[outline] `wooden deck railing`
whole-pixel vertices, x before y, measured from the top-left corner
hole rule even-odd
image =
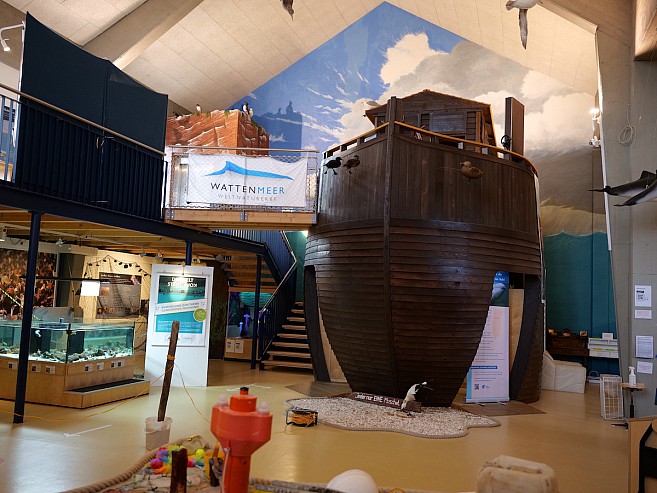
[[[483,143],[441,134],[416,127],[399,121],[395,121],[393,131],[398,131],[400,135],[409,136],[427,142],[454,147],[459,149],[468,150],[495,157],[525,164],[537,175],[538,173],[534,165],[524,156],[509,150]],[[387,135],[386,128],[390,125],[386,123],[345,142],[334,146],[330,148],[324,153],[324,157],[328,158],[337,153],[341,153],[372,140]]]

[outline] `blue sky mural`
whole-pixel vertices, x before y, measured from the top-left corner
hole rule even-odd
[[[547,314],[549,326],[558,330],[566,327],[591,330],[593,334],[614,330],[613,300],[598,296],[597,288],[589,283],[594,265],[601,277],[595,282],[605,287],[610,285],[608,270],[609,258],[604,248],[592,249],[593,240],[604,243],[592,233],[605,230],[604,211],[595,209],[591,192],[593,185],[592,152],[588,142],[592,135],[591,110],[595,98],[536,71],[527,68],[387,3],[383,3],[357,22],[234,105],[238,109],[245,100],[254,108],[256,121],[271,134],[271,146],[290,149],[313,148],[322,152],[333,145],[350,139],[373,128],[363,113],[373,106],[385,103],[392,96],[403,97],[428,89],[491,104],[498,144],[503,132],[505,98],[512,95],[525,105],[525,154],[538,169],[541,201],[541,224],[544,235],[553,235],[546,244],[554,254],[547,260]],[[558,301],[565,291],[576,301],[555,311],[551,298]],[[574,259],[566,275],[551,267],[565,259]],[[571,238],[580,238],[575,250]],[[575,286],[573,279],[582,281]]]
[[[386,102],[391,96],[403,97],[427,89],[488,103],[492,108],[498,145],[503,132],[505,97],[513,96],[525,105],[525,153],[537,167],[540,176],[543,226],[547,232],[553,222],[557,233],[563,229],[575,235],[591,233],[591,198],[584,191],[591,188],[591,149],[588,142],[592,134],[590,110],[595,103],[592,96],[494,53],[388,3],[383,3],[364,17],[232,106],[239,109],[246,100],[255,112],[255,120],[270,133],[272,147],[293,149],[310,148],[323,152],[332,145],[348,140],[373,128],[364,114],[367,109]],[[604,216],[596,214],[593,229],[604,231]],[[583,181],[574,180],[572,176],[580,176]]]
[[[235,102],[233,108],[241,108],[243,101],[248,101],[256,114],[255,119],[272,135],[275,145],[285,148],[313,148],[322,151],[329,146],[340,141],[344,134],[345,126],[341,119],[352,112],[352,106],[359,101],[377,101],[385,92],[388,86],[381,76],[381,71],[386,62],[388,49],[398,40],[411,33],[427,33],[427,41],[432,50],[444,52],[449,51],[463,39],[390,4],[385,3],[263,85],[242,100]],[[295,136],[281,133],[282,128],[275,127],[270,132],[272,116],[280,115],[286,120],[296,113],[294,119],[286,123],[303,127],[300,143]]]

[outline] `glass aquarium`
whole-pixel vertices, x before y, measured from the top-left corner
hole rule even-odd
[[[35,360],[66,363],[129,356],[133,355],[134,327],[134,322],[121,321],[117,323],[74,323],[52,322],[34,322],[30,330],[29,351],[29,360]],[[21,334],[21,321],[0,321],[0,355],[18,358]]]

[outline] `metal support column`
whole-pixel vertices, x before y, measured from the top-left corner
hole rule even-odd
[[[37,268],[37,260],[39,245],[40,228],[42,213],[32,211],[30,233],[25,283],[20,344],[16,387],[14,413],[13,423],[23,423],[27,383],[30,335],[33,310],[35,283]]]
[[[190,241],[186,241],[185,265],[191,265],[192,263],[192,247],[193,243]]]
[[[257,351],[259,335],[260,316],[259,312],[260,308],[260,295],[261,273],[262,255],[257,255],[256,279],[254,305],[254,325],[252,337],[251,369],[255,369],[256,365]]]

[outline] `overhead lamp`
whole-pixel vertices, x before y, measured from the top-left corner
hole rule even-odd
[[[4,52],[9,52],[11,49],[9,45],[7,44],[5,39],[3,36],[3,31],[16,28],[20,28],[24,29],[25,27],[25,22],[21,22],[20,24],[8,26],[3,28],[0,28],[0,43],[2,46]]]
[[[56,246],[61,247],[65,244],[64,240],[61,238],[59,238],[55,243]]]
[[[0,230],[0,241],[5,241],[6,239],[7,232],[6,228],[2,228],[2,230]]]

